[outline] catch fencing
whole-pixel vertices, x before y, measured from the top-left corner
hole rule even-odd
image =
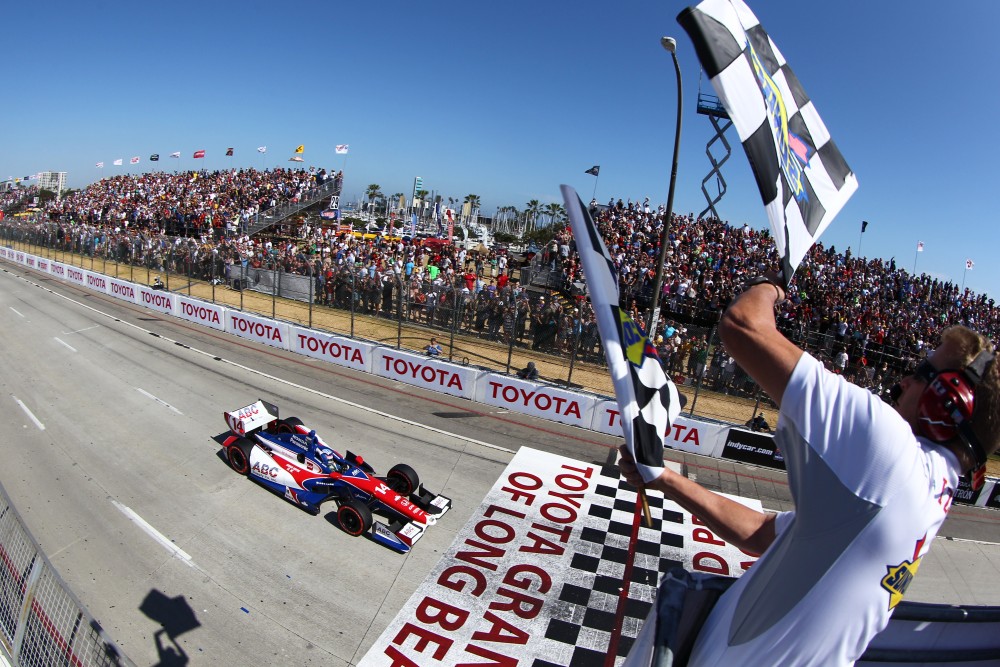
[[[30,533],[1,484],[0,487],[0,652],[16,667],[130,667],[135,664],[126,657],[68,588]]]

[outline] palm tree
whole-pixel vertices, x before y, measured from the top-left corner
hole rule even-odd
[[[539,201],[533,199],[526,203],[525,215],[526,219],[525,224],[526,231],[532,231],[535,227],[537,217],[541,210],[541,206]],[[530,222],[527,220],[530,216]]]
[[[560,204],[556,203],[549,203],[544,210],[544,214],[548,216],[550,225],[557,225],[565,220],[566,214],[564,207]]]
[[[383,196],[381,190],[380,185],[376,184],[370,184],[366,190],[366,195],[369,201],[369,209],[372,210],[374,209],[374,204],[375,200],[380,198]]]
[[[480,206],[480,196],[476,194],[467,194],[462,203],[469,204],[469,216],[470,220],[468,222],[475,220],[478,214],[478,210]]]

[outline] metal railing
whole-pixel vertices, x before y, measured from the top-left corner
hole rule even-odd
[[[60,577],[28,530],[2,486],[0,486],[0,648],[15,667],[50,667],[58,665],[77,667],[129,667],[135,665],[115,644]]]
[[[305,191],[298,202],[283,204],[263,211],[257,215],[254,223],[248,226],[247,234],[253,235],[273,225],[278,224],[283,220],[327,198],[341,195],[342,183],[342,178],[332,178],[318,187]]]

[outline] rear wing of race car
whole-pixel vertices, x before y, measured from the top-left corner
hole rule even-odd
[[[279,416],[278,407],[260,399],[251,405],[229,412],[224,412],[225,421],[235,435],[245,436],[258,430],[277,420]]]

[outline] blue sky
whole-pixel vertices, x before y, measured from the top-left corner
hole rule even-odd
[[[559,201],[559,183],[573,184],[586,201],[596,183],[584,170],[601,165],[596,196],[666,201],[675,120],[676,88],[671,58],[658,44],[662,34],[678,38],[685,102],[675,211],[697,213],[706,207],[699,185],[711,167],[703,151],[713,132],[707,118],[694,113],[699,86],[708,91],[690,42],[674,19],[687,2],[422,2],[265,3],[261,2],[82,3],[16,3],[6,10],[0,53],[8,64],[0,141],[0,178],[66,170],[71,187],[83,187],[113,170],[149,170],[148,155],[159,152],[161,168],[287,165],[295,146],[305,144],[305,166],[345,167],[346,198],[360,197],[369,183],[379,183],[384,193],[410,192],[415,175],[444,198],[479,194],[486,214],[503,205]],[[884,258],[976,290],[1000,297],[1000,268],[996,263],[998,200],[993,180],[1000,141],[993,116],[1000,91],[995,43],[1000,4],[984,0],[809,3],[769,0],[749,3],[789,61],[859,180],[860,188],[822,238],[825,243],[858,251],[861,219],[871,222],[861,241],[861,255]],[[744,155],[738,146],[723,171],[730,190],[716,209],[730,222],[764,228],[768,223]],[[350,144],[348,159],[334,154],[335,144]],[[204,161],[191,159],[197,149],[207,150]],[[966,258],[974,259],[975,269],[964,272]],[[181,150],[181,161],[165,158]],[[132,155],[143,161],[129,168]]]

